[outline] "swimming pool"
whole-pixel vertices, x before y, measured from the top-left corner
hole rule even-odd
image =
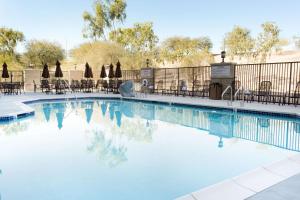
[[[30,104],[35,110],[35,115],[10,123],[0,124],[0,187],[1,199],[19,199],[42,200],[70,199],[74,200],[89,199],[172,199],[245,172],[265,164],[283,159],[300,151],[300,120],[296,118],[233,112],[227,110],[199,108],[152,103],[116,100],[102,100],[55,101]]]

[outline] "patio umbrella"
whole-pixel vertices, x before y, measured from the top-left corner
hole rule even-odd
[[[9,78],[9,75],[6,62],[4,62],[3,66],[2,64],[3,68],[2,73],[2,78],[6,79]]]
[[[46,63],[43,68],[42,77],[46,79],[50,78],[50,74],[49,71],[48,66]]]
[[[107,106],[106,103],[102,103],[104,104],[101,104],[101,107],[102,115],[105,116],[107,110]]]
[[[105,78],[107,77],[106,70],[105,71],[105,67],[103,64],[101,71],[100,78],[104,79]]]
[[[114,68],[113,64],[110,64],[109,68],[109,72],[108,76],[110,79],[114,78]]]
[[[116,79],[121,78],[122,78],[121,63],[118,61],[116,65],[115,78],[118,78]]]
[[[43,104],[43,111],[46,121],[49,122],[50,121],[51,109],[50,104]]]
[[[60,65],[61,65],[59,61],[57,61],[56,64],[55,77],[58,78],[62,78],[63,76],[63,75]]]
[[[93,78],[93,74],[92,69],[93,68],[89,67],[89,72],[88,70],[89,74],[89,77],[92,78]]]
[[[90,79],[89,69],[90,67],[88,63],[87,64],[86,62],[85,67],[84,77],[88,79],[89,77]]]

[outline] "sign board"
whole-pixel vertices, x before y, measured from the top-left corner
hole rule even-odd
[[[152,79],[153,77],[153,69],[151,68],[144,68],[142,69],[141,70],[141,79]]]
[[[211,78],[230,78],[234,77],[234,70],[232,65],[215,65],[214,67],[214,64],[211,68]]]

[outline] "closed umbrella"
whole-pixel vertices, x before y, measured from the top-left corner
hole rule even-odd
[[[7,65],[4,61],[4,65],[3,63],[2,67],[3,65],[2,78],[6,79],[9,78],[9,73],[8,72]]]
[[[93,74],[92,69],[93,68],[89,67],[89,77],[92,78],[93,78]]]
[[[108,76],[110,79],[114,78],[114,68],[113,64],[110,64],[109,68],[109,72]]]
[[[61,66],[59,65],[61,65],[59,61],[57,61],[56,64],[55,77],[58,78],[62,78],[63,76],[62,69],[61,71]]]
[[[122,78],[121,63],[118,61],[116,65],[115,78],[118,78],[116,79],[121,78]]]
[[[88,79],[89,77],[90,79],[89,69],[90,67],[88,63],[87,64],[86,62],[85,67],[84,77]]]
[[[107,77],[106,70],[105,71],[105,67],[103,64],[101,71],[100,78],[104,79],[105,78]]]
[[[48,66],[46,63],[43,68],[42,77],[46,79],[50,78],[50,74],[49,71]]]

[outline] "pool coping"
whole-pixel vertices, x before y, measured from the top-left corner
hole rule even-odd
[[[229,199],[235,200],[246,199],[270,187],[295,175],[300,173],[300,154],[297,154],[266,166],[262,166],[258,168],[242,174],[236,177],[230,178],[186,195],[176,199],[181,200],[192,200],[207,199],[212,200],[224,198],[224,196]],[[173,98],[168,97],[165,99],[155,99],[161,96],[151,95],[142,97],[142,96],[131,98],[122,98],[120,95],[94,94],[74,96],[73,94],[61,96],[56,95],[30,96],[26,96],[26,98],[17,99],[9,102],[9,104],[19,107],[19,111],[14,112],[3,115],[0,114],[0,122],[9,122],[26,117],[34,115],[34,109],[29,106],[28,104],[50,101],[77,100],[95,99],[114,100],[122,100],[142,102],[162,104],[163,105],[171,105],[196,108],[204,108],[225,111],[236,111],[242,113],[248,113],[279,116],[300,119],[300,112],[298,112],[299,108],[295,109],[290,109],[291,111],[284,110],[280,111],[272,109],[261,109],[269,106],[260,106],[256,109],[254,108],[244,107],[236,105],[234,108],[223,101],[221,105],[216,106],[215,104],[203,102],[185,102],[181,100],[184,98],[171,97]],[[260,187],[254,186],[260,183]],[[212,101],[215,103],[219,101]]]

